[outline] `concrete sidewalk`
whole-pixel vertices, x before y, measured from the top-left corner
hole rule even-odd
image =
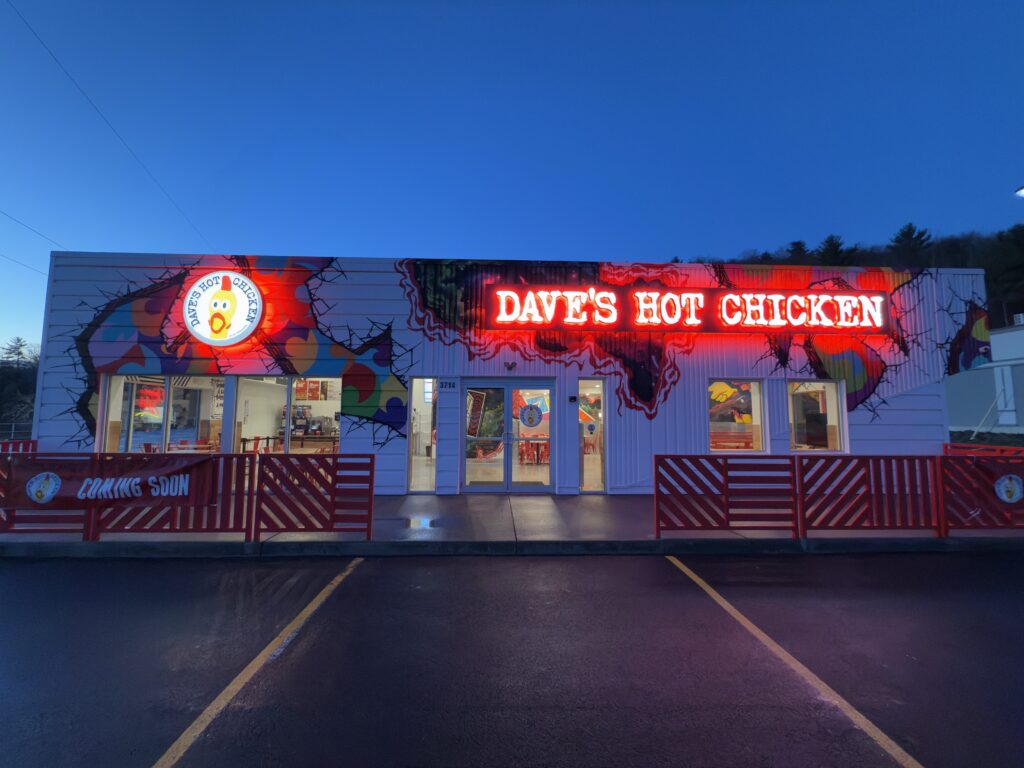
[[[140,533],[105,534],[100,542],[83,542],[78,534],[0,534],[0,556],[59,557],[204,557],[498,554],[727,554],[738,553],[757,554],[818,552],[945,551],[1024,548],[1024,531],[962,531],[944,540],[927,531],[822,531],[803,541],[793,539],[789,531],[695,531],[674,533],[655,539],[652,495],[589,495],[567,496],[488,494],[468,494],[455,496],[413,495],[376,497],[372,541],[366,542],[360,534],[322,533],[281,533],[264,535],[259,543],[245,542],[242,534],[192,534]]]

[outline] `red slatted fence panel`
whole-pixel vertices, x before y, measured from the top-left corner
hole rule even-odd
[[[1024,485],[1024,456],[945,456],[938,460],[942,463],[941,482],[946,523],[952,529],[1005,528],[1024,528],[1024,494],[1020,493]]]
[[[726,483],[725,490],[728,527],[732,529],[757,530],[787,530],[796,535],[796,512],[797,506],[794,462],[791,457],[773,457],[767,456],[751,457],[729,456],[724,458],[726,470]]]
[[[371,455],[265,454],[260,456],[255,504],[256,514],[255,540],[259,540],[262,534],[278,532],[362,533],[369,539],[372,531],[372,523],[375,457]]]
[[[714,530],[727,528],[726,504],[724,495],[725,479],[725,460],[721,457],[657,455],[655,459],[655,534],[660,538],[662,531],[689,530]]]
[[[935,457],[821,456],[802,456],[797,459],[801,480],[802,501],[806,530],[855,530],[862,529],[885,530],[938,530],[935,490]]]
[[[371,540],[374,503],[375,471],[375,456],[371,454],[347,454],[336,457],[336,469],[334,481],[334,499],[332,519],[333,530],[341,532],[357,532],[364,533],[367,540]]]
[[[796,495],[793,462],[790,457],[696,456],[678,456],[660,455],[655,457],[655,515],[656,537],[664,531],[701,530],[781,530],[796,533]]]

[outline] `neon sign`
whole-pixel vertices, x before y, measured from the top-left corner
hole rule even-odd
[[[559,329],[568,330],[691,332],[787,332],[871,334],[884,332],[888,325],[887,293],[881,292],[810,290],[748,290],[730,289],[678,290],[655,286],[633,287],[609,286],[510,286],[490,285],[488,289],[487,327],[492,329],[519,330]]]

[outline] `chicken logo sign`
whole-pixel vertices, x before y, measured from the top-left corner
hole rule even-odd
[[[47,504],[55,498],[61,487],[62,483],[60,476],[53,472],[47,471],[36,475],[29,479],[25,488],[26,494],[30,499],[38,504]]]
[[[263,297],[258,287],[247,276],[231,271],[220,271],[206,274],[194,282],[188,290],[183,306],[183,320],[188,331],[198,340],[216,347],[226,347],[243,341],[255,331],[263,316]]]
[[[1024,482],[1019,475],[1011,474],[1007,474],[1000,477],[995,481],[994,486],[995,493],[998,498],[1005,503],[1010,504],[1014,504],[1019,503],[1024,496]]]

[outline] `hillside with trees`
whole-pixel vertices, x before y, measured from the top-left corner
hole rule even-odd
[[[875,266],[899,268],[985,268],[990,323],[993,329],[1010,325],[1014,314],[1024,313],[1024,224],[990,235],[974,233],[937,238],[933,238],[927,230],[908,223],[899,229],[885,245],[846,245],[840,235],[830,234],[815,247],[809,247],[805,241],[796,240],[773,251],[748,251],[730,263],[751,263],[838,266]]]

